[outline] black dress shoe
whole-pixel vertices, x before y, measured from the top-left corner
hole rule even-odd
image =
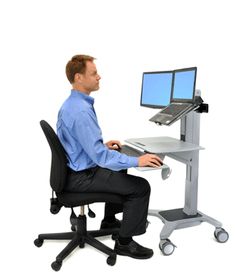
[[[103,219],[101,223],[100,229],[113,229],[120,228],[121,226],[121,221],[115,218],[115,221],[114,222],[110,222],[106,221]]]
[[[126,245],[121,245],[117,239],[115,245],[114,249],[116,253],[120,255],[127,256],[138,259],[147,259],[152,257],[153,255],[153,250],[148,248],[143,247],[133,240],[128,244]]]

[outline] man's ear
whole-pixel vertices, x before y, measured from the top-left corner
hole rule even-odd
[[[74,81],[80,83],[82,78],[82,75],[78,73],[76,73],[74,77]]]

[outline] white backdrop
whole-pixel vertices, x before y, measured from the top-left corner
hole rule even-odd
[[[235,23],[233,1],[226,0],[220,1],[160,0],[110,1],[73,0],[22,1],[1,1],[0,8],[1,48],[0,53],[1,115],[1,195],[0,199],[1,219],[1,234],[0,246],[5,255],[1,260],[1,266],[8,271],[23,269],[27,271],[50,271],[50,264],[66,243],[62,242],[46,242],[40,250],[32,244],[38,233],[69,231],[69,211],[64,209],[56,216],[51,215],[49,211],[50,190],[49,185],[50,151],[39,126],[39,121],[44,118],[55,128],[58,109],[69,94],[70,88],[64,73],[66,63],[71,56],[81,53],[92,55],[97,58],[96,64],[101,77],[100,90],[93,94],[96,100],[95,106],[105,140],[160,135],[179,136],[179,125],[175,124],[168,128],[156,126],[147,120],[157,111],[139,106],[142,71],[164,70],[198,66],[197,88],[201,89],[203,98],[210,106],[210,113],[201,115],[201,143],[206,149],[200,153],[199,195],[198,202],[199,210],[223,222],[224,226],[231,236],[227,244],[220,244],[214,241],[213,236],[214,228],[205,223],[197,227],[175,231],[170,238],[178,246],[172,256],[166,257],[161,254],[158,248],[159,236],[162,226],[161,220],[150,218],[151,223],[146,234],[136,238],[138,242],[153,249],[155,253],[151,260],[141,261],[119,256],[114,267],[106,266],[106,257],[88,246],[83,250],[77,250],[73,256],[63,263],[62,271],[90,270],[95,268],[99,271],[160,270],[198,271],[203,266],[214,271],[232,271],[234,252],[234,179],[233,175],[234,133],[234,115],[232,102],[234,87],[234,27]],[[129,172],[138,175],[142,175],[149,180],[152,188],[150,207],[162,209],[183,207],[184,196],[185,166],[168,158],[167,162],[174,170],[168,181],[162,181],[158,171],[141,174],[133,169]],[[89,219],[89,228],[97,228],[103,215],[103,204],[92,205],[97,214],[96,220]],[[115,243],[104,237],[103,242],[112,247]]]

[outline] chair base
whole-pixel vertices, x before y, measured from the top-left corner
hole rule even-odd
[[[116,264],[116,255],[115,251],[107,246],[93,237],[96,237],[110,235],[117,233],[117,228],[116,230],[112,229],[104,229],[93,231],[87,231],[86,222],[86,215],[79,215],[77,218],[77,223],[75,227],[76,231],[73,232],[57,233],[39,234],[37,239],[33,242],[37,247],[41,247],[44,240],[72,240],[68,244],[56,257],[56,261],[51,264],[52,270],[59,271],[62,265],[63,261],[74,249],[78,247],[83,248],[86,243],[104,253],[108,255],[107,264],[112,265]]]

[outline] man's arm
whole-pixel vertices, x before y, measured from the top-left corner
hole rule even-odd
[[[102,134],[100,129],[92,113],[84,112],[79,113],[80,117],[75,119],[73,130],[74,134],[73,136],[77,138],[79,142],[82,146],[84,150],[88,155],[94,163],[104,168],[108,168],[109,169],[118,171],[120,170],[138,166],[138,157],[131,157],[120,153],[114,150],[109,150],[107,146],[103,142]]]

